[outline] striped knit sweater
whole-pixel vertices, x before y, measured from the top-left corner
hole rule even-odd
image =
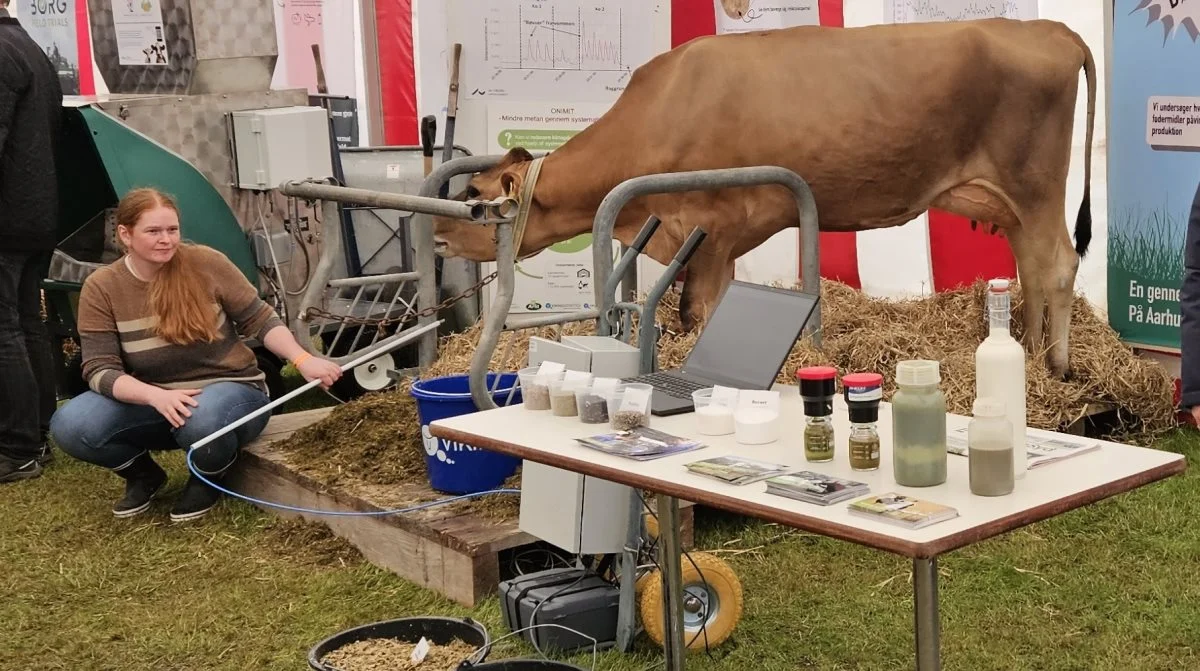
[[[82,372],[92,390],[111,398],[114,382],[123,374],[129,374],[142,382],[165,388],[199,388],[218,381],[236,381],[250,384],[266,392],[265,375],[257,366],[255,354],[237,335],[262,341],[267,332],[283,323],[236,266],[221,253],[208,247],[196,246],[199,270],[207,275],[207,285],[213,289],[213,309],[219,324],[219,338],[211,343],[200,342],[185,346],[174,345],[155,336],[152,329],[158,320],[150,311],[150,284],[139,279],[131,272],[124,257],[92,273],[82,287],[77,318],[83,359]]]

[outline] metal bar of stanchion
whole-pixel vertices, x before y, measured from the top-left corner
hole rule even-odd
[[[299,395],[320,384],[320,379],[313,380],[272,402],[192,444],[189,450],[194,450],[220,437],[260,415],[270,411],[287,401]],[[393,341],[372,349],[340,367],[343,373],[382,354],[408,342],[427,331],[439,327],[444,320],[436,320],[435,322],[417,327],[405,332]]]

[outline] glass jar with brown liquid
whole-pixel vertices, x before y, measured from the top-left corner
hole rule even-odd
[[[849,440],[849,456],[851,468],[857,471],[873,471],[880,467],[880,439],[877,431],[878,409],[882,394],[883,376],[877,373],[865,372],[845,375],[842,379],[843,393],[847,403],[851,429]]]
[[[835,455],[835,431],[832,423],[833,405],[833,398],[836,391],[837,368],[826,366],[800,368],[795,375],[799,383],[806,421],[804,436],[805,457],[807,461],[818,463],[833,461]]]

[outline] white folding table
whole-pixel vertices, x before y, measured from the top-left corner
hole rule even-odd
[[[737,444],[733,436],[701,436],[694,431],[694,414],[652,418],[650,427],[681,436],[702,439],[708,447],[649,461],[635,461],[578,445],[575,438],[607,432],[608,425],[584,425],[576,418],[555,417],[548,411],[534,412],[517,405],[438,420],[429,425],[432,435],[653,492],[657,495],[663,571],[667,670],[683,669],[683,633],[678,498],[912,558],[913,570],[916,663],[920,671],[940,669],[937,558],[942,554],[1182,472],[1186,461],[1180,454],[1103,441],[1099,450],[1029,470],[1010,496],[978,497],[968,491],[968,458],[948,453],[948,479],[943,485],[925,488],[899,487],[891,475],[891,404],[881,402],[878,425],[881,441],[881,467],[873,472],[852,471],[848,458],[849,421],[844,400],[835,396],[836,458],[831,462],[809,464],[803,456],[803,410],[796,385],[779,385],[782,413],[780,439],[773,444],[753,446]],[[848,514],[846,502],[825,507],[765,493],[765,482],[735,486],[688,472],[683,465],[689,461],[729,454],[742,455],[866,482],[874,496],[893,490],[957,508],[960,516],[916,531]],[[951,430],[967,424],[970,417],[949,414],[946,427]]]

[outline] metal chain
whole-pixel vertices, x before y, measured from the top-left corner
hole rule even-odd
[[[390,325],[398,324],[428,316],[436,316],[438,312],[474,295],[498,276],[497,270],[457,295],[449,297],[437,304],[415,312],[407,312],[397,317],[375,318],[362,318],[345,315],[337,315],[315,307],[308,308],[305,312],[304,319],[309,320],[315,317],[322,317],[328,320],[352,326],[360,325],[365,326],[375,325],[381,333]]]

